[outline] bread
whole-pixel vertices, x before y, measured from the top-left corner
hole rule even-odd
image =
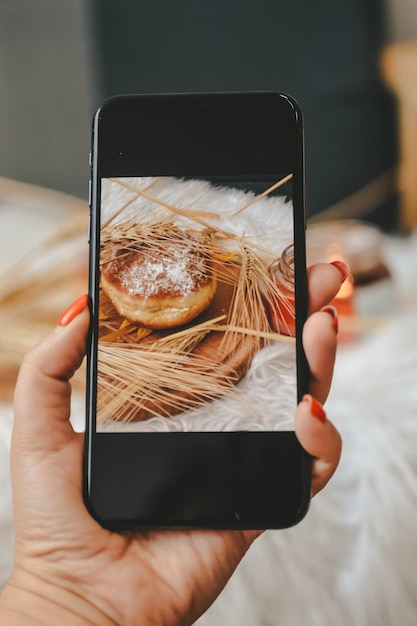
[[[101,285],[104,292],[120,315],[131,321],[153,329],[164,329],[179,326],[188,323],[207,308],[215,295],[217,284],[210,255],[201,243],[199,239],[186,233],[179,233],[176,238],[145,242],[135,242],[128,246],[114,246],[102,254],[101,275]]]

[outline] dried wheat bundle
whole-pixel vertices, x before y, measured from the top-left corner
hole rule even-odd
[[[278,254],[252,236],[246,236],[239,227],[233,231],[229,227],[232,223],[219,212],[200,209],[199,202],[206,191],[191,200],[189,195],[174,203],[175,195],[158,195],[158,179],[149,179],[138,186],[137,181],[112,179],[112,192],[117,185],[130,195],[123,194],[124,202],[116,202],[114,195],[103,207],[101,238],[102,259],[106,259],[115,245],[127,254],[145,245],[152,251],[165,250],[172,242],[181,243],[191,233],[196,247],[210,257],[219,288],[212,305],[195,321],[182,328],[162,332],[150,330],[121,317],[104,294],[100,292],[100,307],[98,392],[97,423],[111,419],[124,423],[153,416],[166,416],[189,410],[220,396],[235,393],[235,385],[246,372],[255,354],[269,341],[295,341],[271,329],[266,302],[279,302],[282,297],[279,286],[270,278],[269,265]],[[232,208],[239,214],[242,206]],[[108,205],[112,206],[112,211],[105,212]],[[253,198],[247,206],[255,204]]]

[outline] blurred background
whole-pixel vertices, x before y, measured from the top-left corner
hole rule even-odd
[[[87,235],[90,132],[92,116],[102,99],[117,93],[273,89],[290,93],[301,103],[305,119],[309,262],[345,258],[353,274],[338,295],[339,345],[333,387],[325,409],[342,434],[345,446],[340,468],[327,488],[313,502],[305,521],[287,532],[267,533],[257,541],[218,602],[199,623],[203,626],[257,625],[282,626],[415,626],[417,622],[417,454],[417,323],[417,0],[180,0],[35,0],[0,0],[0,590],[7,579],[13,560],[13,528],[9,468],[9,451],[13,412],[11,403],[16,375],[23,355],[54,327],[61,312],[86,289],[88,257]],[[84,428],[84,374],[75,380],[72,419],[75,427]]]
[[[308,203],[309,216],[331,210],[364,216],[389,231],[398,225],[398,201],[396,167],[398,160],[398,103],[381,72],[380,53],[390,43],[417,38],[417,5],[414,0],[335,0],[281,2],[237,0],[203,2],[196,0],[139,2],[132,0],[0,0],[0,175],[86,197],[91,117],[101,99],[118,93],[184,91],[275,89],[293,94],[301,104],[305,114]]]

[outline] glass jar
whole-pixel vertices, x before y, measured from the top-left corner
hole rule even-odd
[[[273,288],[268,299],[269,309],[269,315],[271,326],[275,331],[290,336],[295,336],[295,283],[294,260],[294,245],[290,243],[282,252],[280,257],[273,262],[269,268],[269,273],[273,283]]]

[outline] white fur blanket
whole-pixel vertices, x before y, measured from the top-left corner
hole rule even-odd
[[[332,393],[327,404],[327,411],[342,433],[344,441],[342,462],[332,482],[313,502],[305,520],[290,530],[266,532],[254,545],[217,602],[199,621],[199,626],[316,626],[414,626],[417,622],[417,456],[416,451],[417,434],[417,236],[405,241],[386,241],[387,262],[393,273],[398,312],[383,329],[363,340],[339,351]],[[10,405],[1,405],[0,410],[0,586],[5,582],[12,561],[12,524],[9,479],[9,441],[12,419]],[[76,414],[82,409],[80,405],[73,410]]]

